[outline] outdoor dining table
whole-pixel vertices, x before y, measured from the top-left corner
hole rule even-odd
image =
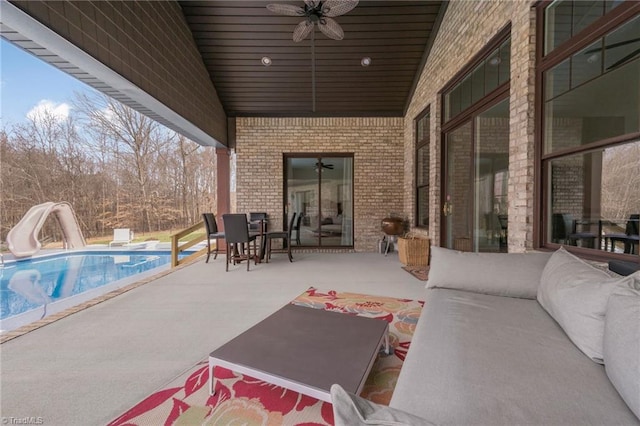
[[[267,227],[269,219],[261,219],[248,222],[248,226],[252,225],[257,225],[258,231],[250,230],[250,235],[257,235],[260,239],[260,248],[258,256],[258,263],[261,263],[264,258],[266,250],[266,240],[265,235],[267,231]]]

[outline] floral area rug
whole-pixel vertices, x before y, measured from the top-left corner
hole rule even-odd
[[[427,281],[428,279],[429,266],[424,267],[416,266],[404,266],[401,268],[408,272],[416,278],[422,281]]]
[[[209,372],[207,358],[192,368],[185,378],[177,379],[165,388],[154,393],[111,422],[108,426],[143,425],[285,425],[313,426],[334,424],[332,404],[219,367],[214,370],[216,394],[210,397],[208,390]],[[388,405],[409,346],[424,302],[353,293],[330,291],[321,291],[312,287],[290,303],[298,305],[379,319],[389,322],[391,355],[379,356],[372,369],[361,396],[375,402]]]

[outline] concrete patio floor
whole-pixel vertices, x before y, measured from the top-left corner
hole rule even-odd
[[[213,350],[286,304],[311,286],[324,290],[347,291],[412,299],[424,299],[424,283],[402,270],[396,253],[390,253],[387,257],[376,253],[294,253],[294,263],[289,263],[284,254],[274,255],[270,264],[251,265],[251,271],[247,273],[245,264],[233,266],[225,273],[224,254],[206,264],[203,258],[193,264],[99,304],[0,345],[0,413],[3,418],[41,417],[45,425],[90,425],[107,423],[205,358]]]

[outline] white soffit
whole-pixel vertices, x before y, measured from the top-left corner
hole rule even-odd
[[[94,58],[18,8],[4,0],[0,0],[0,35],[27,51],[98,90],[194,141],[204,146],[226,147],[217,140],[149,94],[110,68]]]

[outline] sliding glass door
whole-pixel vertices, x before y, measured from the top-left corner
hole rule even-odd
[[[445,133],[444,143],[445,169],[443,211],[443,245],[449,248],[466,251],[487,252],[507,251],[507,226],[508,222],[507,209],[508,205],[507,192],[509,156],[509,100],[505,99],[472,116],[470,120]]]
[[[284,159],[285,173],[285,190],[284,214],[288,221],[294,212],[302,214],[300,221],[294,225],[292,239],[294,245],[310,247],[353,247],[353,156],[342,154],[332,155],[286,154]]]

